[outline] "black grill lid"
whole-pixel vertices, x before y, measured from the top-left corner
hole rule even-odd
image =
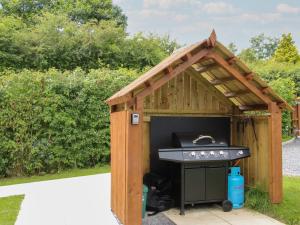
[[[206,134],[192,133],[173,133],[173,143],[174,147],[184,148],[188,148],[207,147],[227,147],[228,145],[225,141],[215,140],[214,137],[211,136]]]

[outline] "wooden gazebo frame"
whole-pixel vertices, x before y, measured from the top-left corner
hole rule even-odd
[[[245,143],[252,148],[252,155],[249,160],[244,160],[241,166],[245,175],[247,185],[260,187],[269,192],[270,200],[274,203],[279,203],[282,199],[282,176],[281,111],[285,109],[292,110],[292,108],[263,81],[218,41],[214,30],[208,39],[177,51],[149,71],[115,94],[107,100],[111,110],[111,152],[112,194],[111,207],[113,212],[124,225],[141,225],[142,191],[142,180],[143,174],[149,171],[149,122],[152,116],[196,116],[200,117],[215,116],[226,116],[231,118],[231,144],[238,144]],[[253,127],[245,122],[243,132],[239,131],[240,124],[247,118],[252,118]],[[132,123],[132,113],[138,114],[140,119],[137,125]],[[249,111],[259,111],[259,113],[249,113]]]

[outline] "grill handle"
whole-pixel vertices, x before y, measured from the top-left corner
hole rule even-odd
[[[211,136],[207,135],[200,135],[195,139],[193,140],[193,144],[197,144],[198,141],[204,139],[211,139],[211,142],[214,143],[215,143],[215,139]]]

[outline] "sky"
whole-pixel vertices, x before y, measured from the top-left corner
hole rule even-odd
[[[300,0],[294,0],[283,1],[273,0],[225,0],[221,1],[195,0],[113,0],[114,4],[119,5],[128,18],[128,25],[127,32],[132,35],[138,32],[154,33],[160,35],[164,35],[168,34],[172,39],[176,39],[181,44],[190,44],[207,38],[213,29],[215,29],[219,41],[226,45],[232,42],[236,44],[239,50],[250,46],[249,39],[263,32],[266,36],[279,37],[284,33],[291,33],[299,50],[300,48]]]

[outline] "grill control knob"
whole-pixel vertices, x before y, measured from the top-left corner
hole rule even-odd
[[[213,155],[215,154],[214,151],[210,151],[210,154]]]
[[[189,154],[193,157],[197,156],[196,155],[196,153],[194,151]]]
[[[224,154],[224,151],[221,151],[219,152],[221,156],[222,155]]]
[[[243,155],[243,151],[241,149],[238,153],[238,154]]]
[[[200,156],[203,156],[205,155],[205,152],[203,151],[202,150],[200,154],[202,155]]]

